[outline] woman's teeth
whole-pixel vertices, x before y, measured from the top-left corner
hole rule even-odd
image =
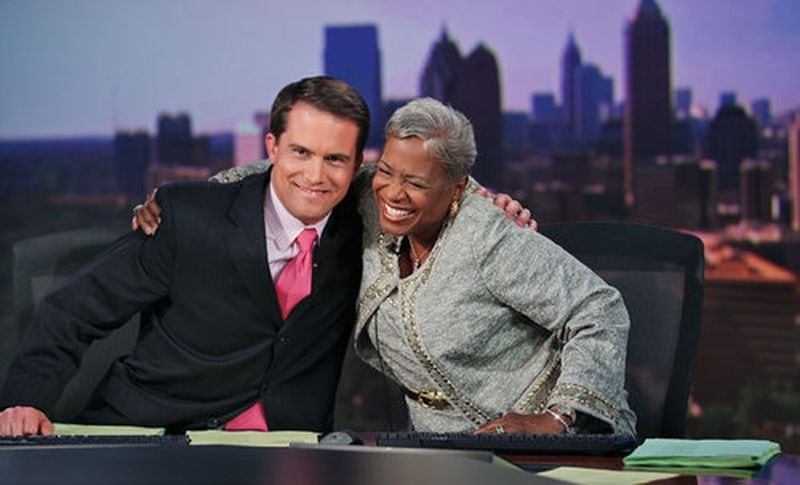
[[[386,214],[392,217],[403,217],[408,215],[412,212],[408,210],[397,209],[392,207],[387,204],[385,204]]]

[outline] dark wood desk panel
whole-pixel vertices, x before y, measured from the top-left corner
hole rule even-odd
[[[308,446],[293,448],[261,448],[222,446],[158,446],[136,447],[123,446],[86,448],[66,447],[43,447],[36,449],[25,447],[0,449],[0,485],[50,483],[66,484],[215,483],[240,483],[244,484],[297,483],[304,485],[329,484],[380,484],[433,483],[437,484],[520,483],[548,483],[544,478],[491,464],[491,455],[485,452],[364,447],[318,448]],[[658,483],[681,484],[711,483],[715,485],[740,484],[800,484],[800,455],[780,455],[761,470],[756,478],[678,476]],[[530,471],[542,471],[559,466],[575,466],[615,470],[622,469],[621,457],[605,456],[506,454],[503,458]]]
[[[0,449],[0,484],[7,484],[167,484],[300,484],[305,485],[412,484],[423,483],[442,484],[522,484],[561,483],[518,470],[450,453],[432,453],[428,450],[403,450],[394,452],[366,447],[343,450],[316,448],[259,448],[224,446],[164,446],[158,447],[37,448]]]

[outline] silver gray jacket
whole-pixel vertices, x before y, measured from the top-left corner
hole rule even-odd
[[[433,382],[455,409],[449,412],[427,408],[407,398],[412,424],[419,431],[463,431],[473,429],[508,412],[538,413],[559,402],[608,423],[616,433],[635,434],[635,416],[628,405],[624,386],[625,364],[629,319],[619,292],[555,244],[538,233],[512,225],[488,199],[469,194],[462,199],[460,212],[446,224],[430,256],[416,272],[401,281],[396,256],[387,249],[387,236],[380,233],[372,190],[362,191],[361,210],[364,221],[364,266],[355,339],[357,354],[368,363],[392,376],[392,371],[381,361],[367,329],[381,304],[400,305],[408,349],[422,365],[424,381]]]

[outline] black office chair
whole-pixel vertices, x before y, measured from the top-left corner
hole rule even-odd
[[[541,232],[584,263],[621,292],[631,319],[626,368],[626,387],[629,393],[629,403],[638,416],[637,430],[639,438],[658,437],[681,437],[685,435],[688,400],[701,327],[704,259],[702,242],[694,236],[662,228],[618,223],[575,222],[542,225]]]
[[[13,265],[14,327],[4,332],[4,337],[15,343],[24,334],[35,307],[54,287],[101,252],[123,233],[125,229],[111,228],[91,228],[80,230],[61,232],[19,241],[13,245]],[[137,315],[122,327],[105,338],[93,343],[86,352],[77,373],[64,390],[52,416],[54,420],[69,421],[82,409],[113,361],[131,351],[138,335],[139,319]],[[13,355],[8,355],[4,358],[10,361]]]

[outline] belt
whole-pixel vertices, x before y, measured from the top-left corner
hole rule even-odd
[[[421,405],[422,407],[440,410],[448,409],[452,407],[450,403],[445,398],[444,393],[440,391],[420,390],[401,386],[402,390],[407,396]]]

